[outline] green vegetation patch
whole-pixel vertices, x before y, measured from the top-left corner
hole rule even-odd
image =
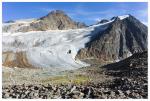
[[[87,76],[83,75],[64,75],[60,76],[50,77],[40,81],[43,83],[57,84],[69,84],[67,83],[79,84],[84,83],[89,81],[89,78]]]

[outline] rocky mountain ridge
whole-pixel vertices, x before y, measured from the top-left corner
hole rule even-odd
[[[12,33],[18,32],[22,32],[35,31],[39,31],[54,30],[64,30],[71,29],[84,28],[87,26],[83,23],[73,21],[66,13],[60,10],[55,10],[53,11],[52,11],[45,16],[41,17],[42,18],[32,20],[28,22],[25,22],[15,23],[15,21],[10,21],[6,22],[9,23],[4,25],[6,26],[3,26],[3,32],[14,32]]]
[[[97,36],[93,37],[91,37],[91,41],[86,44],[86,48],[81,49],[78,53],[76,57],[76,58],[85,59],[91,57],[98,59],[101,61],[111,61],[123,59],[128,57],[135,53],[145,51],[147,50],[147,35],[148,31],[147,27],[134,17],[131,15],[127,15],[129,16],[123,19],[123,16],[121,19],[118,17],[113,17],[114,21],[111,23],[107,29],[101,32],[98,32]],[[104,23],[106,21],[107,22],[105,19]]]

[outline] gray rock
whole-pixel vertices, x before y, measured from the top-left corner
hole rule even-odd
[[[94,34],[96,35],[91,37],[91,41],[86,44],[86,48],[81,49],[76,56],[76,58],[81,59],[87,59],[91,57],[92,57],[99,60],[99,61],[103,63],[105,61],[113,61],[120,60],[124,59],[128,57],[132,54],[139,52],[142,52],[147,51],[147,42],[148,28],[138,20],[134,17],[130,15],[129,17],[123,20],[117,19],[109,25],[107,29],[103,31],[100,31]],[[100,28],[98,27],[94,29],[97,30]],[[106,24],[104,27],[107,26]]]
[[[9,98],[10,93],[9,95],[9,93],[6,93],[2,96],[5,98]]]
[[[111,91],[110,95],[112,96],[110,97],[115,97],[116,93],[113,91]]]
[[[128,95],[132,92],[129,90],[127,90],[126,93]]]
[[[30,22],[29,25],[24,25],[23,23],[19,23],[19,24],[14,22],[13,24],[5,26],[3,26],[3,32],[21,32],[36,31],[54,30],[61,30],[72,29],[83,28],[87,26],[83,23],[73,21],[73,20],[62,11],[58,10],[56,10],[49,13],[49,14],[40,18],[35,20],[35,21]]]
[[[70,92],[72,93],[76,88],[76,86],[73,86],[73,87]]]

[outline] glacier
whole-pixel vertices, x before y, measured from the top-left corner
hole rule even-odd
[[[2,43],[3,47],[2,48],[2,52],[14,52],[12,53],[20,52],[24,52],[26,53],[26,57],[28,61],[31,65],[35,67],[48,68],[56,68],[62,70],[69,70],[78,68],[90,65],[77,59],[75,59],[75,57],[77,53],[80,49],[85,47],[85,44],[89,42],[92,36],[98,33],[99,32],[104,30],[108,28],[109,24],[113,22],[115,20],[111,20],[108,22],[104,23],[90,26],[86,28],[77,29],[61,30],[53,30],[41,31],[37,31],[21,32],[11,33],[11,31],[3,34],[2,39],[3,37]],[[3,57],[3,62],[6,61],[6,57]],[[7,24],[3,24],[6,26],[7,26]]]

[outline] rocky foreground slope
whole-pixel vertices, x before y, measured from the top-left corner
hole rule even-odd
[[[91,81],[77,84],[73,83],[65,84],[58,84],[53,85],[50,83],[46,85],[38,84],[34,84],[24,85],[26,84],[18,85],[8,85],[3,86],[3,90],[2,95],[3,98],[23,98],[21,99],[28,98],[33,98],[52,99],[59,98],[64,99],[75,98],[73,99],[86,98],[84,99],[91,98],[97,98],[101,99],[112,98],[119,99],[117,98],[125,99],[130,98],[139,99],[144,98],[145,100],[148,96],[148,87],[147,62],[147,52],[143,52],[141,53],[137,53],[130,57],[122,61],[115,63],[103,66],[104,67],[98,67],[97,65],[97,69],[93,69],[91,66],[91,70],[86,69],[87,73],[91,73],[92,75],[93,71],[95,75],[93,79],[98,75],[99,75],[103,74],[107,76],[102,77],[93,82]],[[113,79],[111,81],[103,82],[99,82],[98,83],[99,79],[105,79],[109,76],[112,76]],[[102,72],[100,69],[102,69],[103,68]],[[80,71],[82,71],[81,68]]]

